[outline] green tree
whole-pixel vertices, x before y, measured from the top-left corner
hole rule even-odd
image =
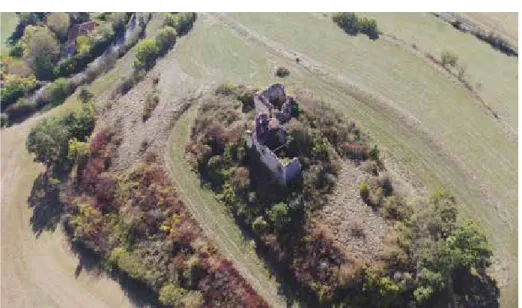
[[[443,66],[447,67],[448,65],[454,67],[457,65],[458,57],[457,55],[451,52],[447,51],[443,51],[441,55],[441,59],[442,63]]]
[[[183,13],[171,13],[166,16],[165,21],[165,25],[170,26],[175,28],[178,34],[182,35],[187,33],[191,29],[193,24],[196,19],[196,14],[192,12],[185,12]]]
[[[7,105],[15,102],[19,98],[23,96],[35,88],[37,84],[36,78],[32,75],[28,77],[24,77],[17,75],[13,74],[3,75],[3,80],[4,84],[0,91],[1,95],[0,96],[1,97],[2,109],[7,107]]]
[[[308,156],[310,152],[312,142],[312,138],[310,134],[308,129],[303,125],[303,123],[296,119],[291,119],[287,126],[288,131],[289,141],[288,145],[289,155],[294,156],[298,156],[302,155],[304,156]]]
[[[54,70],[55,66],[54,61],[48,58],[44,57],[36,57],[33,61],[33,68],[37,79],[40,80],[48,80],[46,81],[54,80],[55,76],[55,74]]]
[[[92,131],[94,127],[94,112],[92,106],[86,105],[82,109],[61,117],[53,117],[45,119],[40,122],[31,129],[26,142],[26,147],[29,152],[35,154],[34,160],[40,162],[52,168],[64,162],[67,158],[69,147],[69,140],[75,138],[79,141],[85,141]]]
[[[68,142],[71,136],[71,135],[67,128],[62,123],[59,118],[48,118],[34,126],[27,138],[26,146],[29,152],[35,154],[35,161],[43,163],[49,167],[51,167],[58,163],[67,156],[68,148]]]
[[[369,187],[367,183],[361,183],[360,186],[360,195],[363,200],[363,201],[367,202],[369,200],[370,192]]]
[[[89,102],[93,99],[94,95],[87,89],[86,88],[82,88],[80,91],[79,95],[78,93],[78,98],[79,98],[81,102],[85,104]]]
[[[367,34],[369,37],[373,39],[378,37],[379,31],[377,25],[377,23],[375,19],[363,17],[360,22],[360,31],[363,33]]]
[[[167,26],[160,30],[156,36],[156,45],[158,46],[158,50],[159,54],[164,54],[174,45],[176,41],[177,33],[176,31],[173,27]]]
[[[259,216],[253,221],[252,226],[253,231],[257,234],[260,235],[264,234],[267,230],[268,232],[268,224],[262,216]]]
[[[170,283],[165,285],[160,289],[159,294],[159,301],[164,305],[175,307],[181,307],[183,304],[182,300],[183,300],[186,293],[186,290],[177,286],[176,284]]]
[[[145,39],[138,43],[136,47],[136,58],[134,62],[134,67],[139,70],[144,69],[148,69],[153,66],[158,55],[158,47],[155,40],[151,39]]]
[[[127,23],[127,17],[126,13],[120,12],[118,13],[113,13],[111,14],[112,24],[113,29],[115,33],[119,33],[125,31],[126,21]]]
[[[62,42],[66,40],[70,24],[69,14],[61,12],[57,12],[47,15],[46,22],[48,26],[56,35]]]
[[[203,306],[204,302],[203,296],[202,296],[201,292],[192,290],[187,292],[184,296],[182,300],[181,299],[184,308],[199,308]]]
[[[268,214],[269,218],[273,225],[276,231],[282,231],[287,225],[290,221],[288,206],[284,203],[276,203],[268,212]]]
[[[332,20],[336,23],[344,30],[348,33],[352,35],[356,35],[360,30],[359,18],[358,17],[355,13],[351,12],[344,12],[340,13],[334,13],[332,16]]]
[[[83,55],[88,54],[90,51],[92,47],[92,43],[90,38],[86,36],[81,35],[76,38],[77,46],[77,50],[78,54]]]
[[[90,149],[88,143],[84,142],[78,141],[78,139],[73,137],[73,138],[69,140],[68,157],[70,160],[75,161],[80,161],[85,159],[88,157]]]
[[[47,27],[41,26],[33,26],[31,25],[26,27],[24,34],[22,38],[22,42],[24,47],[24,56],[28,58],[33,65],[34,65],[36,59],[39,58],[43,59],[47,59],[51,61],[56,61],[60,53],[59,44],[57,40],[55,35]]]
[[[447,237],[456,227],[456,225],[458,210],[457,204],[455,198],[443,189],[438,189],[430,196],[429,203],[430,210],[432,214],[427,220],[427,228],[431,236],[436,239]]]
[[[23,47],[21,43],[19,42],[18,41],[15,45],[10,48],[9,52],[9,56],[17,58],[21,57],[23,54]]]
[[[74,90],[74,88],[72,84],[67,79],[63,78],[59,78],[52,83],[49,88],[50,98],[51,102],[57,104],[62,103]]]

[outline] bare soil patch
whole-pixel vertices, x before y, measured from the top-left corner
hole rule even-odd
[[[190,104],[190,98],[196,96],[197,88],[194,83],[181,69],[176,60],[172,58],[159,60],[153,71],[152,69],[143,80],[134,86],[129,92],[115,100],[107,102],[99,123],[98,129],[105,127],[113,128],[120,133],[121,142],[115,153],[112,168],[116,170],[123,170],[129,167],[146,153],[163,153],[168,138],[174,123]],[[148,97],[153,95],[155,90],[159,98],[159,102],[146,120],[143,119],[143,109]],[[154,84],[156,78],[160,78],[158,82]]]
[[[361,183],[367,181],[371,176],[362,170],[362,165],[358,166],[350,162],[346,162],[343,166],[342,170],[338,177],[336,185],[325,206],[318,211],[318,215],[320,224],[328,226],[334,241],[345,253],[358,259],[370,262],[376,260],[377,256],[384,246],[385,238],[390,229],[389,224],[373,209],[369,206],[365,204],[360,196],[359,187]]]

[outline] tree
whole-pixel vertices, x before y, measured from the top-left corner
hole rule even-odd
[[[457,204],[455,198],[446,191],[442,189],[437,189],[431,196],[429,200],[429,210],[433,213],[427,220],[427,228],[431,236],[436,239],[446,237],[456,228],[456,224],[458,211]]]
[[[35,75],[38,80],[45,80],[49,81],[54,80],[55,76],[55,72],[54,71],[55,66],[54,61],[48,58],[37,56],[33,61],[33,68],[35,72]]]
[[[64,78],[59,78],[54,82],[50,85],[49,89],[50,97],[51,102],[57,104],[61,103],[72,93],[74,89],[73,84],[66,79]]]
[[[377,27],[377,24],[375,19],[367,18],[365,17],[361,19],[360,24],[360,31],[363,33],[367,34],[370,38],[374,39],[378,37],[379,31]]]
[[[114,13],[111,15],[112,19],[112,26],[115,33],[120,33],[124,31],[125,31],[126,21],[127,23],[127,17],[126,13],[120,12],[118,13]]]
[[[68,13],[68,14],[70,18],[70,23],[73,24],[78,24],[86,22],[90,20],[90,14],[86,12],[71,12],[73,13]]]
[[[442,65],[445,67],[449,65],[450,66],[454,67],[457,65],[458,57],[458,56],[453,53],[448,51],[444,51],[443,53],[442,51],[441,57]]]
[[[0,89],[2,109],[15,102],[19,98],[23,96],[32,90],[36,87],[36,80],[35,76],[23,77],[16,75],[12,74],[8,74],[3,76],[4,87]]]
[[[66,40],[70,24],[69,14],[61,12],[56,12],[48,15],[46,21],[48,26],[56,35],[62,42]]]
[[[268,212],[268,214],[269,218],[273,225],[276,231],[282,231],[290,221],[288,206],[284,203],[276,203]]]
[[[151,39],[146,39],[138,43],[136,47],[137,51],[136,52],[136,58],[134,62],[134,67],[139,70],[144,69],[148,69],[152,67],[157,57],[158,53],[158,47],[155,40]]]
[[[78,139],[73,137],[73,138],[69,140],[68,157],[70,160],[75,161],[81,161],[86,159],[89,155],[89,144],[85,142],[78,141]]]
[[[76,38],[77,46],[77,51],[79,55],[84,55],[89,53],[92,47],[92,43],[90,38],[86,36],[81,35]]]
[[[159,294],[159,301],[164,305],[175,307],[180,307],[183,305],[182,301],[186,292],[186,290],[172,283],[170,283],[165,285],[160,289]]]
[[[340,13],[334,13],[332,16],[332,20],[336,23],[344,30],[349,34],[354,35],[356,35],[360,30],[360,28],[359,19],[355,13],[351,12],[344,12]]]
[[[55,35],[47,27],[37,26],[33,26],[31,25],[26,27],[22,41],[24,48],[24,56],[28,58],[32,63],[34,67],[36,59],[47,59],[54,62],[58,58],[60,51],[58,42]]]
[[[19,42],[18,41],[15,45],[10,48],[9,52],[9,56],[17,58],[21,57],[23,54],[23,47],[21,43]]]
[[[289,139],[288,147],[289,155],[292,156],[299,156],[301,155],[306,156],[310,153],[312,141],[312,138],[310,134],[308,129],[303,125],[303,123],[296,119],[291,119],[287,126]]]
[[[69,141],[73,138],[83,142],[91,133],[94,127],[94,112],[92,106],[86,105],[80,110],[61,117],[53,117],[45,119],[32,128],[28,136],[26,143],[27,150],[35,155],[35,161],[41,162],[52,168],[64,162],[67,158],[69,147]]]
[[[492,252],[486,237],[474,222],[470,221],[466,221],[461,224],[446,238],[438,241],[423,253],[421,260],[421,267],[420,274],[418,278],[419,284],[414,293],[415,298],[420,304],[428,299],[436,292],[445,290],[452,293],[455,276],[458,271],[464,271],[468,273],[472,273],[478,269],[484,270],[491,265]]]
[[[202,307],[203,303],[204,305],[204,300],[202,295],[201,292],[197,291],[191,290],[184,296],[182,300],[183,306],[185,308],[197,308]]]
[[[268,224],[262,216],[259,216],[253,221],[252,226],[253,231],[257,234],[260,235],[264,234],[268,229]]]
[[[191,29],[193,24],[196,19],[196,14],[192,12],[186,12],[182,13],[177,13],[175,14],[171,13],[166,15],[165,21],[165,25],[169,26],[174,27],[179,35],[185,34]]]
[[[79,95],[78,93],[78,98],[79,98],[81,102],[85,104],[91,101],[94,96],[90,91],[85,88],[82,88],[80,91]]]
[[[35,161],[43,163],[49,167],[53,166],[67,156],[68,148],[68,142],[71,136],[71,135],[67,128],[61,122],[59,118],[48,118],[34,126],[27,138],[26,146],[29,152],[35,154]]]
[[[160,30],[156,36],[156,45],[158,46],[159,54],[163,54],[165,53],[175,44],[177,35],[176,31],[173,27],[167,26]]]
[[[363,201],[367,202],[369,200],[370,192],[369,187],[367,183],[361,183],[360,186],[360,195],[363,200]]]

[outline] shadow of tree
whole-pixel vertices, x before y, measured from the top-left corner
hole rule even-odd
[[[144,284],[117,271],[108,271],[103,268],[102,258],[91,250],[87,248],[80,243],[72,241],[71,230],[67,230],[70,246],[73,253],[77,256],[79,261],[74,273],[76,279],[83,273],[96,277],[107,275],[112,279],[119,283],[124,293],[131,301],[134,307],[141,308],[163,308],[164,306],[159,303],[157,299],[157,295],[148,287]]]
[[[30,224],[35,235],[38,237],[45,231],[49,231],[54,232],[61,221],[63,224],[69,246],[78,259],[78,264],[73,273],[76,279],[83,274],[91,275],[96,278],[108,274],[109,277],[119,283],[124,293],[130,300],[135,307],[142,308],[162,307],[157,301],[157,295],[145,285],[130,278],[125,275],[115,271],[106,272],[101,262],[101,258],[92,251],[80,244],[73,241],[72,231],[67,226],[63,218],[66,208],[64,203],[60,201],[60,190],[62,185],[48,173],[41,173],[34,182],[28,201],[28,205],[32,210],[32,215],[30,219]],[[61,181],[66,181],[68,176],[63,176]]]
[[[473,275],[468,272],[458,273],[455,283],[455,291],[459,298],[460,307],[471,308],[496,308],[500,307],[499,300],[500,292],[495,280],[482,271],[475,275]]]
[[[54,231],[56,228],[64,212],[64,204],[60,202],[60,189],[59,184],[46,173],[41,173],[34,182],[28,201],[28,205],[33,211],[30,223],[33,231],[37,238],[44,231]]]

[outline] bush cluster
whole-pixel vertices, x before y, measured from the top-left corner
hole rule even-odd
[[[365,34],[372,39],[377,39],[379,35],[379,32],[376,21],[377,20],[365,17],[359,18],[355,13],[349,12],[343,12],[341,13],[334,13],[332,16],[332,20],[336,23],[346,32],[351,35],[356,35],[360,32]]]
[[[275,74],[277,76],[282,78],[287,76],[291,73],[290,72],[287,68],[280,66],[281,67],[277,67]]]
[[[147,121],[156,107],[159,103],[159,91],[156,86],[157,85],[153,85],[153,92],[147,95],[146,99],[143,106],[142,117],[143,121]]]

